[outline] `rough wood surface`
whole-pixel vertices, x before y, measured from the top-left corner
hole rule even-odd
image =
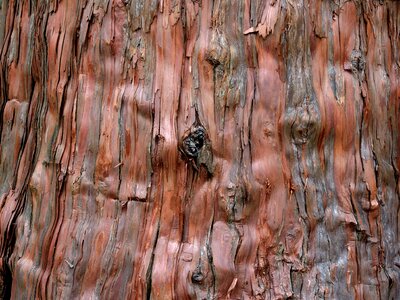
[[[400,1],[377,0],[124,0],[1,0],[0,20],[0,297],[20,299],[190,299],[323,299],[400,299],[399,195],[400,144]]]

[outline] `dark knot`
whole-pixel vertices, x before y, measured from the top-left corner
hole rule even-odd
[[[183,152],[189,157],[193,158],[197,158],[199,154],[200,150],[204,145],[205,141],[205,131],[204,127],[200,126],[196,126],[187,137],[183,139],[182,148],[183,146]]]

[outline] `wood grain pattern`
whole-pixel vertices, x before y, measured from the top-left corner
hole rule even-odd
[[[0,298],[35,299],[398,299],[400,295],[399,195],[400,148],[400,2],[391,0],[179,0],[2,0],[0,7]],[[196,129],[205,128],[201,138]]]

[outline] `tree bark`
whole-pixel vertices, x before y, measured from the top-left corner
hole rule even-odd
[[[400,149],[400,2],[391,0],[179,0],[2,0],[0,6],[0,298],[31,299],[323,299],[400,299],[399,193]]]

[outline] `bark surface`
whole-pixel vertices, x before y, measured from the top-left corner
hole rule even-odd
[[[229,299],[400,299],[399,195],[400,148],[400,2],[385,0],[88,0],[1,0],[0,16],[0,298],[31,299]]]

